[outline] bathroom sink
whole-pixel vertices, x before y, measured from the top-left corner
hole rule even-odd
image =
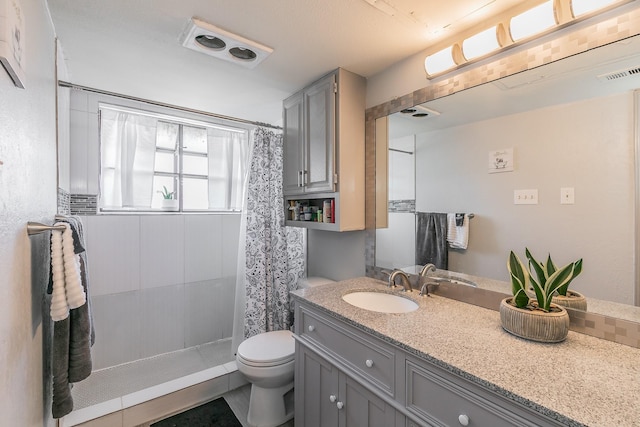
[[[417,303],[407,298],[393,294],[369,291],[360,291],[346,294],[341,298],[348,303],[357,307],[371,311],[386,313],[405,313],[413,311],[419,307]]]

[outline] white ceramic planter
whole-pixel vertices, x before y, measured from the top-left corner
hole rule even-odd
[[[169,210],[173,211],[178,209],[178,200],[176,199],[162,199],[161,209],[165,210]]]

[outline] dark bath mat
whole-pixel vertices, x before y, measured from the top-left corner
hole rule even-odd
[[[243,427],[237,419],[223,397],[216,400],[175,415],[169,418],[151,424],[151,427]]]

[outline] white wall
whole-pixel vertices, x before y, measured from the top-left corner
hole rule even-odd
[[[70,171],[70,141],[69,137],[70,125],[69,121],[70,117],[70,98],[71,90],[67,88],[57,87],[58,94],[57,97],[57,145],[58,167],[58,187],[68,192],[70,189],[69,175]],[[69,77],[62,48],[59,41],[57,41],[57,80],[68,81]]]
[[[0,350],[0,404],[1,424],[9,426],[34,427],[53,425],[50,406],[50,371],[47,365],[50,346],[50,322],[44,305],[44,297],[48,280],[48,240],[45,234],[29,238],[26,233],[26,222],[31,221],[51,222],[56,212],[56,151],[54,57],[54,34],[45,1],[25,0],[21,4],[26,23],[26,60],[25,65],[26,89],[17,89],[0,66],[0,159],[3,163],[0,167]]]
[[[633,93],[618,95],[547,108],[417,135],[416,161],[420,166],[416,171],[416,209],[420,211],[453,212],[473,212],[477,215],[471,222],[469,248],[465,251],[450,251],[449,266],[451,270],[508,281],[505,260],[512,249],[523,259],[526,246],[538,257],[545,257],[550,251],[555,262],[562,265],[580,258],[584,259],[583,273],[571,286],[591,297],[632,304],[633,296],[634,228],[634,143]],[[489,151],[514,147],[515,172],[487,174]],[[539,189],[539,205],[513,205],[514,189]],[[575,187],[575,205],[560,205],[560,187]]]
[[[315,230],[308,230],[308,243],[307,256],[308,262],[307,272],[308,276],[319,276],[338,281],[365,275],[365,231],[334,232]]]
[[[389,150],[388,156],[389,178],[389,200],[415,200],[415,139],[414,135],[389,140],[389,147],[400,151]]]
[[[416,234],[415,225],[415,212],[388,212],[388,228],[381,228],[376,230],[376,266],[383,267],[388,269],[409,267],[415,265],[415,238]]]

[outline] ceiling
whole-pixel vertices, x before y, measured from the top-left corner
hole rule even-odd
[[[204,111],[273,124],[281,124],[281,105],[283,99],[335,68],[341,67],[366,77],[374,76],[399,61],[424,50],[459,32],[479,24],[489,16],[497,15],[523,2],[515,0],[317,0],[272,0],[259,2],[255,0],[47,0],[56,32],[61,44],[70,83]],[[253,70],[184,48],[178,40],[193,16],[211,24],[274,49],[273,53]],[[386,13],[368,3],[377,3],[385,8]]]

